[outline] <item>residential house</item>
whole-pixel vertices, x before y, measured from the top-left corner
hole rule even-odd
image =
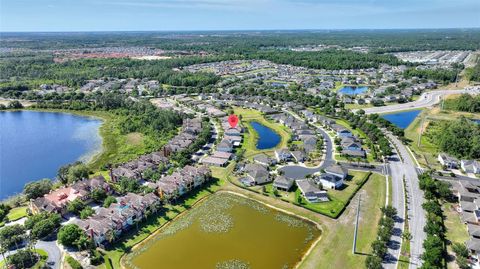
[[[223,139],[217,146],[217,151],[228,152],[232,152],[233,150],[233,145],[229,140]]]
[[[463,171],[467,173],[480,174],[480,162],[479,162],[475,160],[461,160],[461,167]]]
[[[458,160],[455,158],[448,155],[444,153],[440,153],[437,158],[440,163],[441,164],[448,169],[454,169],[458,168]]]
[[[275,156],[278,162],[286,162],[291,160],[292,158],[291,152],[287,149],[285,148],[281,148],[283,149],[279,149],[275,150]]]
[[[253,160],[254,162],[262,165],[268,167],[275,164],[276,162],[276,161],[265,154],[261,153],[262,154],[255,155],[253,158]]]
[[[326,191],[322,190],[321,190],[314,184],[307,180],[295,180],[296,183],[304,198],[309,202],[314,203],[321,202],[325,202],[329,201],[329,199]]]
[[[327,173],[324,173],[314,178],[315,184],[316,182],[319,186],[321,184],[324,190],[325,189],[327,188],[332,189],[338,189],[342,187],[344,183],[344,179],[335,175]]]
[[[344,180],[346,179],[348,174],[348,170],[337,164],[333,164],[325,168],[325,172],[332,175],[336,176]]]
[[[283,176],[278,176],[273,182],[273,187],[274,187],[280,190],[288,191],[292,187],[294,183],[294,179],[285,177]]]
[[[257,185],[266,183],[270,181],[271,181],[269,173],[267,169],[263,166],[259,164],[248,164],[245,166],[245,170],[249,179],[253,181]]]

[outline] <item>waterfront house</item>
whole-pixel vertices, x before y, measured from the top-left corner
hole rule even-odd
[[[254,156],[253,159],[254,162],[262,165],[268,167],[275,164],[276,162],[276,161],[265,154],[261,153]]]
[[[283,149],[279,149],[275,150],[275,156],[278,162],[285,162],[291,160],[292,158],[291,152],[287,149],[285,148],[281,148]]]
[[[285,177],[283,176],[278,176],[273,182],[273,187],[274,187],[280,190],[288,191],[292,187],[294,183],[294,179]]]
[[[336,176],[342,179],[342,180],[346,179],[346,178],[348,174],[348,170],[337,164],[332,164],[325,168],[325,172],[332,175]]]
[[[342,187],[344,183],[344,180],[340,177],[331,174],[325,173],[322,174],[314,178],[315,184],[316,182],[319,186],[321,184],[324,189],[328,188],[331,189],[338,189]]]
[[[112,191],[110,187],[102,176],[98,176],[91,179],[84,179],[69,186],[62,187],[58,189],[50,191],[51,192],[41,197],[31,200],[29,204],[30,211],[34,214],[36,214],[44,211],[52,213],[56,213],[63,215],[67,213],[67,204],[76,199],[82,200],[83,202],[88,203],[91,201],[90,193],[96,189],[102,189],[109,194]]]
[[[329,201],[329,199],[326,191],[322,190],[319,189],[316,185],[305,179],[303,180],[297,180],[295,181],[304,198],[309,202],[314,203],[321,202],[325,202]]]
[[[263,166],[259,164],[248,164],[244,167],[248,177],[257,184],[257,185],[266,183],[270,181],[271,181],[268,170]]]

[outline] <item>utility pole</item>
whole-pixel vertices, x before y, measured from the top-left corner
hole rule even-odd
[[[426,117],[425,115],[422,119],[421,125],[419,133],[417,146],[420,148],[421,142],[421,138],[424,126],[425,117]]]
[[[358,225],[360,209],[360,201],[361,195],[359,194],[358,200],[358,204],[357,211],[355,227],[354,234],[353,244],[352,253],[355,254],[356,254],[356,243],[357,239]]]

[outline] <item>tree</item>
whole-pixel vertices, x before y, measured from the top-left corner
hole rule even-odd
[[[11,101],[8,106],[8,108],[13,109],[22,109],[23,107],[23,106],[19,101],[15,100],[13,101]]]
[[[116,203],[117,202],[115,197],[111,196],[108,196],[104,201],[103,207],[104,206],[106,208],[111,207],[109,206],[113,203]]]
[[[456,262],[460,269],[467,269],[471,268],[470,263],[466,257],[461,256],[457,256],[456,258]]]
[[[378,257],[383,257],[385,254],[387,250],[387,248],[384,242],[379,240],[375,240],[371,245],[374,255],[376,255]]]
[[[49,193],[52,188],[52,183],[50,179],[43,179],[38,181],[37,181],[26,184],[24,188],[24,193],[27,197],[29,199],[34,199],[40,197],[41,197],[46,194]]]
[[[24,226],[23,225],[15,224],[16,225],[7,226],[1,229],[0,232],[0,245],[5,248],[9,249],[15,246],[16,247],[20,244],[22,243],[26,236],[26,230]]]
[[[96,188],[91,192],[91,196],[94,201],[98,203],[103,202],[103,201],[107,196],[106,191],[100,188]]]
[[[405,231],[405,232],[402,233],[402,239],[408,241],[410,241],[412,238],[412,236],[410,232]]]
[[[62,227],[61,227],[59,231],[57,236],[59,243],[67,247],[72,247],[80,249],[84,249],[85,245],[84,241],[89,238],[84,234],[84,233],[82,229],[75,224],[68,224]]]
[[[11,255],[7,258],[9,263],[10,264],[15,266],[15,268],[31,268],[38,260],[38,255],[34,254],[31,250],[18,250],[16,253]]]
[[[81,219],[85,219],[94,214],[95,212],[90,206],[86,206],[83,210],[80,211],[80,217]]]
[[[11,207],[5,204],[0,204],[0,222],[3,221],[8,214],[11,209]]]
[[[365,261],[366,268],[369,269],[382,269],[382,259],[376,256],[368,256]]]
[[[397,210],[393,206],[389,205],[385,207],[382,207],[381,209],[382,213],[388,218],[394,218],[397,214]]]
[[[463,244],[459,243],[455,243],[452,245],[452,249],[457,256],[457,257],[460,256],[467,258],[469,256],[469,252],[467,247]]]
[[[84,202],[78,198],[68,203],[67,208],[68,211],[75,214],[79,214],[85,207],[86,206]]]
[[[80,163],[69,167],[67,177],[69,183],[72,183],[85,178],[88,178],[89,172],[89,171],[86,165],[82,163]]]

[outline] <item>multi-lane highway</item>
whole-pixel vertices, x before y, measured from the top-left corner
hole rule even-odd
[[[480,90],[478,89],[463,89],[461,90],[438,90],[426,92],[423,93],[418,100],[411,102],[407,103],[384,106],[367,108],[363,109],[366,114],[371,114],[375,113],[379,114],[384,113],[389,113],[399,111],[412,109],[416,109],[428,107],[432,107],[433,105],[437,104],[441,101],[443,97],[452,94],[460,94],[464,93],[479,94]]]
[[[410,242],[410,263],[409,268],[413,269],[421,267],[421,255],[424,251],[423,246],[423,242],[426,237],[426,233],[423,231],[426,221],[425,213],[422,207],[424,201],[423,192],[419,189],[417,168],[415,163],[404,144],[396,137],[388,132],[387,136],[394,146],[396,147],[400,160],[390,162],[389,166],[393,184],[392,189],[395,193],[395,189],[400,187],[397,180],[403,180],[403,176],[405,176],[405,188],[407,195],[407,201],[408,208],[406,216],[409,221],[409,227],[412,238]]]

